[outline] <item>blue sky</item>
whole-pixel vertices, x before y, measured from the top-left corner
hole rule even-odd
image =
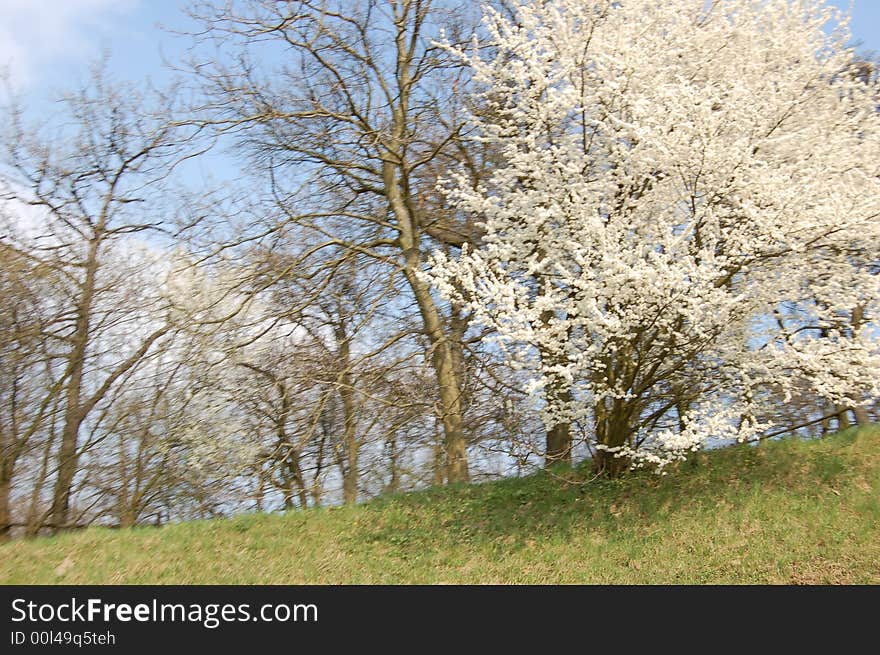
[[[172,60],[181,54],[186,42],[166,32],[158,24],[163,24],[172,29],[185,30],[192,24],[183,11],[187,0],[0,0],[0,65],[10,72],[14,87],[27,96],[53,96],[70,84],[86,77],[88,64],[107,49],[112,55],[112,67],[121,77],[137,80],[151,78],[158,81],[163,78],[162,52]],[[851,28],[854,39],[862,42],[865,49],[880,51],[880,0],[855,0]],[[850,0],[831,0],[833,4],[846,9],[850,4]]]
[[[106,52],[110,54],[110,68],[117,78],[137,82],[148,80],[160,84],[169,77],[162,58],[179,62],[190,40],[171,34],[169,30],[188,32],[195,26],[184,10],[189,0],[0,0],[0,71],[5,69],[17,94],[31,110],[50,109],[50,102],[63,92],[88,79],[89,65]],[[880,52],[880,0],[854,0],[851,27],[854,40],[860,41],[864,49]],[[204,178],[233,180],[242,173],[232,159],[214,156],[208,161],[204,157],[193,163],[195,176]],[[845,8],[850,7],[850,0],[831,0],[832,4]]]
[[[854,39],[861,41],[865,49],[880,52],[880,0],[855,0],[852,15],[851,29]],[[845,9],[850,6],[849,0],[837,0],[832,3]]]

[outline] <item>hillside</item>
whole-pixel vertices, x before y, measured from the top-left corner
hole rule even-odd
[[[880,583],[880,427],[849,430],[819,441],[790,440],[702,453],[665,478],[644,472],[622,480],[567,484],[557,473],[380,498],[360,506],[242,517],[127,530],[92,529],[56,537],[14,542],[0,546],[0,583],[224,583],[228,584],[395,583]],[[567,478],[584,480],[575,472],[566,472]]]

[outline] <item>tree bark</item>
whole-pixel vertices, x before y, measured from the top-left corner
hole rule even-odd
[[[430,286],[419,276],[423,266],[421,247],[421,224],[413,207],[406,162],[406,150],[412,125],[410,119],[410,95],[414,88],[412,48],[417,34],[407,34],[406,17],[409,6],[402,13],[394,15],[398,30],[395,40],[396,52],[396,76],[398,95],[392,109],[391,133],[385,144],[385,152],[382,156],[382,174],[384,194],[395,217],[399,233],[398,243],[404,257],[404,274],[413,291],[431,348],[432,362],[437,378],[444,431],[448,482],[468,482],[467,445],[463,428],[462,385],[456,369],[454,347],[447,335],[447,327],[431,294]]]
[[[441,443],[436,443],[433,447],[433,462],[432,485],[437,486],[443,485],[445,481],[445,465]]]
[[[570,420],[564,420],[548,427],[546,435],[545,452],[545,465],[550,466],[562,462],[571,465],[572,432]],[[545,389],[545,400],[549,406],[563,407],[567,408],[572,400],[572,394],[570,386],[563,376],[555,375]],[[567,364],[563,354],[543,351],[541,355],[542,364],[554,366]],[[544,327],[548,326],[554,317],[554,312],[548,310],[543,312],[540,319]]]
[[[435,223],[425,217],[413,190],[435,185],[425,181],[424,172],[432,160],[448,165],[439,155],[460,136],[459,127],[449,127],[431,101],[430,72],[443,63],[425,30],[432,3],[419,0],[364,4],[376,11],[332,12],[321,3],[297,3],[297,14],[315,28],[305,36],[283,10],[271,19],[236,14],[231,5],[201,15],[207,30],[261,40],[277,36],[302,59],[303,83],[283,92],[292,97],[292,111],[284,111],[284,103],[271,107],[272,93],[263,93],[259,86],[249,88],[243,96],[268,100],[270,105],[255,109],[236,92],[220,83],[220,110],[227,106],[234,118],[229,122],[222,117],[219,122],[237,131],[247,123],[270,125],[273,121],[294,121],[292,137],[261,144],[257,149],[291,151],[332,176],[342,176],[357,196],[374,194],[386,203],[388,212],[371,209],[359,218],[394,233],[380,240],[383,248],[394,247],[394,256],[379,255],[336,232],[333,240],[401,269],[418,307],[436,379],[449,482],[468,481],[467,439],[463,426],[463,384],[456,369],[450,326],[432,295],[430,285],[420,277],[426,260],[420,239],[430,237],[427,227]],[[207,73],[208,84],[213,90],[228,73],[218,71],[219,77]],[[433,231],[438,238],[457,240],[448,230]],[[249,68],[242,71],[248,87],[252,79]],[[433,136],[434,129],[443,127],[444,136]],[[343,112],[339,107],[341,97],[347,105]],[[345,154],[329,153],[339,146]],[[387,40],[373,38],[380,33],[388,36]],[[425,141],[436,142],[436,150]]]
[[[0,544],[10,538],[11,522],[11,510],[10,506],[11,496],[11,480],[6,471],[0,471]]]
[[[308,506],[308,499],[305,480],[300,463],[300,455],[299,451],[291,447],[288,453],[287,460],[287,465],[290,473],[298,489],[298,496],[300,504],[300,509],[306,509]],[[318,499],[314,502],[318,505]]]
[[[628,444],[631,436],[628,424],[627,408],[620,400],[616,400],[611,403],[610,409],[601,403],[596,406],[596,433],[597,443],[603,447],[596,450],[595,456],[593,460],[593,473],[611,478],[621,477],[628,469],[630,464],[629,458],[607,450],[619,448]]]
[[[838,430],[841,431],[848,429],[851,425],[848,413],[848,409],[845,407],[838,407],[837,409],[839,413],[837,414],[838,422]]]
[[[453,345],[446,335],[445,327],[438,308],[431,294],[429,285],[419,277],[422,265],[414,218],[407,208],[399,188],[393,165],[385,164],[386,187],[389,191],[389,200],[401,226],[400,242],[405,254],[405,266],[404,273],[413,291],[431,348],[431,359],[438,383],[442,422],[444,431],[448,479],[450,483],[467,482],[469,478],[465,435],[463,429],[461,386],[456,369]]]
[[[63,529],[67,522],[69,509],[71,487],[77,470],[78,460],[77,448],[79,430],[83,420],[83,411],[81,397],[86,352],[89,341],[90,328],[98,262],[98,252],[101,242],[100,236],[90,239],[85,263],[85,276],[78,305],[71,351],[68,356],[68,369],[70,373],[65,396],[65,409],[61,443],[57,460],[58,464],[50,514],[50,520],[55,530]]]
[[[343,499],[345,504],[355,504],[358,498],[359,466],[359,442],[356,431],[354,388],[354,380],[351,372],[350,353],[350,341],[347,334],[344,323],[340,321],[336,327],[336,337],[338,344],[338,363],[342,367],[339,377],[339,391],[343,409],[343,442],[345,450],[345,465],[342,472],[343,476]]]
[[[91,395],[83,395],[83,384],[86,353],[92,337],[90,330],[94,305],[96,278],[99,266],[98,251],[105,233],[105,220],[102,216],[95,230],[95,236],[90,240],[87,255],[83,265],[86,272],[77,309],[71,350],[67,357],[67,383],[61,445],[59,450],[57,471],[51,507],[49,513],[54,531],[63,530],[68,520],[70,498],[73,481],[78,470],[78,436],[81,425],[93,409],[107,394],[115,383],[142,359],[155,341],[171,331],[171,325],[166,325],[152,332],[129,357],[115,366]]]
[[[852,410],[855,416],[857,425],[862,426],[868,426],[871,422],[867,409],[864,405],[857,405],[852,408]]]
[[[263,509],[263,501],[265,492],[266,476],[262,465],[261,463],[257,471],[257,486],[255,492],[255,511],[258,513],[262,513]]]
[[[858,305],[853,309],[851,319],[853,337],[858,333],[865,320],[865,305]],[[863,405],[857,405],[851,408],[855,417],[857,425],[862,426],[870,424],[870,419],[868,415],[867,408]]]
[[[31,491],[25,529],[25,537],[37,536],[48,513],[40,511],[41,497],[49,475],[50,464],[52,459],[52,452],[56,439],[54,420],[44,446],[41,457],[39,473],[34,481]]]
[[[292,505],[293,491],[291,487],[291,481],[296,485],[301,510],[308,507],[306,484],[300,462],[300,452],[292,443],[286,431],[287,421],[291,411],[290,397],[286,386],[278,377],[270,376],[276,386],[280,401],[280,412],[276,419],[276,434],[278,441],[278,446],[282,451],[282,464],[286,469],[285,509],[290,509]],[[261,371],[266,375],[270,375],[267,371]]]
[[[389,481],[385,489],[385,493],[395,493],[399,490],[400,484],[400,473],[398,465],[398,454],[397,441],[396,437],[392,435],[388,442],[389,456]]]
[[[546,437],[545,464],[548,466],[562,462],[571,465],[572,436],[571,424],[568,420],[551,426],[547,431]],[[572,401],[571,388],[561,379],[551,384],[547,389],[546,398],[548,403],[567,405]]]

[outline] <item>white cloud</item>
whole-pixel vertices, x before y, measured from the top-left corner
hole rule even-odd
[[[111,34],[115,23],[138,5],[138,0],[0,0],[0,68],[7,69],[14,87],[26,87],[37,83],[45,67],[62,62],[93,59],[101,53],[102,42]]]
[[[44,233],[47,222],[47,216],[45,210],[25,203],[16,199],[7,199],[0,197],[0,239],[4,238],[9,232],[17,238],[30,241]]]

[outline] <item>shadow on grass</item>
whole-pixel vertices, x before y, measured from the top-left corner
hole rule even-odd
[[[350,549],[359,549],[366,543],[404,557],[433,552],[448,546],[466,545],[515,550],[528,548],[531,544],[593,533],[614,537],[615,533],[647,530],[658,523],[684,513],[714,513],[722,506],[733,510],[761,495],[796,492],[799,497],[815,497],[853,473],[862,461],[859,442],[880,437],[880,429],[874,428],[853,429],[817,440],[790,438],[757,444],[735,446],[694,455],[663,476],[647,471],[634,472],[619,480],[592,479],[585,467],[540,472],[527,478],[503,480],[487,484],[455,486],[377,499],[367,504],[343,538]]]

